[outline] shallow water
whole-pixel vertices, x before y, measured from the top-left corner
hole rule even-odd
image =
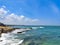
[[[26,27],[33,28],[33,29],[22,33],[18,33],[17,34],[18,30],[16,31],[10,32],[12,33],[2,34],[2,38],[1,36],[0,40],[4,40],[0,42],[1,45],[20,45],[18,44],[23,45],[60,45],[60,26],[43,26],[41,29],[40,26],[23,26],[23,28],[28,28]],[[20,25],[20,27],[18,26],[20,29],[21,27]],[[16,26],[15,25],[15,27],[16,27]]]

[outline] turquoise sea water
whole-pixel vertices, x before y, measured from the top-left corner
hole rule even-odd
[[[21,39],[19,40],[24,40],[21,45],[60,45],[60,26],[13,26],[15,29],[15,27],[22,28],[20,27],[27,28],[31,28],[33,29],[22,33],[20,33],[14,34],[14,39],[19,39],[17,40]],[[12,35],[11,33],[10,35]],[[41,27],[43,28],[40,28]]]
[[[39,28],[40,26],[23,26],[25,28],[25,27],[30,27],[30,28],[33,27],[37,29],[32,29],[33,30],[27,31],[24,33],[23,34],[17,34],[18,36],[20,36],[19,38],[21,38],[24,39],[24,42],[21,45],[60,45],[60,26],[41,26],[45,28]],[[37,28],[36,27],[37,27]]]

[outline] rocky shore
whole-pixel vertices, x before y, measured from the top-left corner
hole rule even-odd
[[[9,27],[4,24],[0,22],[0,35],[3,33],[11,32],[11,31],[16,29],[14,28]]]
[[[31,30],[31,28],[23,28],[25,29],[21,28],[14,28],[4,25],[6,24],[0,23],[0,35],[3,33],[7,33],[15,30],[18,29],[20,31],[17,33],[21,33],[28,30]]]
[[[15,29],[7,26],[0,26],[0,33],[4,33],[11,32],[12,30],[16,30]]]

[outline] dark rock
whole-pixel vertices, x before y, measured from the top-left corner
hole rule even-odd
[[[0,26],[6,26],[6,25],[0,22]]]
[[[21,32],[16,32],[19,33],[23,33]]]

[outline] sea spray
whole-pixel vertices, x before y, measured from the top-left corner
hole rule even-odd
[[[25,33],[26,29],[16,29],[16,30],[11,32],[11,33],[16,34],[19,32],[23,33],[24,31]]]
[[[25,40],[21,39],[16,39],[14,38],[18,36],[13,35],[16,34],[16,32],[17,34],[16,29],[14,34],[14,31],[9,33],[2,33],[0,39],[0,44],[3,45],[18,45],[20,44]]]

